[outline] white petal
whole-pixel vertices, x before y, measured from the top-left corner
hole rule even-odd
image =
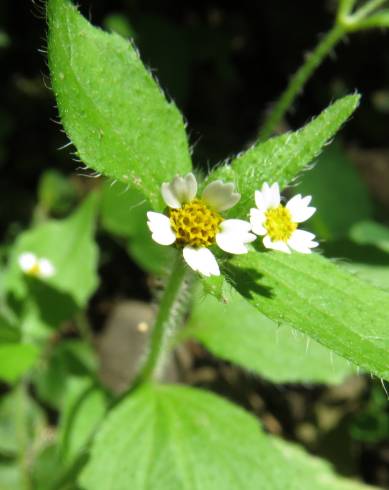
[[[265,235],[267,232],[263,225],[266,219],[266,217],[264,213],[260,210],[256,208],[252,208],[250,211],[250,218],[251,228],[254,233],[258,235]]]
[[[163,183],[161,187],[161,193],[164,200],[167,205],[172,208],[180,208],[183,203],[191,201],[196,195],[197,191],[197,182],[195,177],[192,173],[188,173],[185,177],[177,176],[173,179],[171,183]]]
[[[286,253],[290,253],[290,250],[286,243],[282,241],[275,241],[274,243],[268,235],[264,237],[263,242],[264,246],[267,248],[279,251]]]
[[[29,252],[26,252],[21,254],[18,258],[18,262],[20,267],[24,272],[28,272],[32,269],[37,265],[38,261],[37,257],[33,253]]]
[[[295,230],[292,235],[288,241],[288,245],[294,250],[298,252],[307,254],[311,253],[311,249],[316,247],[319,245],[318,242],[314,241],[315,236],[314,234],[304,230]]]
[[[176,239],[176,236],[170,225],[170,220],[165,214],[153,212],[149,211],[151,212],[147,212],[147,216],[148,220],[147,224],[149,228],[152,233],[152,239],[156,242],[161,245],[170,245],[174,243]]]
[[[255,201],[258,209],[264,212],[269,208],[278,207],[280,203],[280,194],[279,187],[278,183],[274,183],[271,187],[266,181],[262,186],[261,191],[255,191]]]
[[[216,235],[216,243],[221,249],[229,253],[236,254],[243,254],[249,252],[245,244],[249,243],[255,240],[256,236],[249,232],[251,227],[249,223],[243,220],[235,219],[223,221],[220,226],[221,232]]]
[[[312,216],[316,210],[316,208],[308,206],[311,200],[312,196],[305,196],[304,198],[299,194],[298,194],[288,201],[286,208],[290,211],[292,218],[293,222],[299,223],[304,222]]]
[[[207,277],[214,275],[219,277],[220,273],[219,267],[213,254],[209,249],[205,248],[200,248],[196,249],[189,247],[185,247],[183,250],[183,256],[186,262],[193,270],[198,272]]]
[[[203,199],[209,206],[218,211],[224,211],[234,206],[240,199],[240,193],[234,192],[235,186],[233,183],[225,183],[220,180],[216,180],[207,185],[203,192],[202,197]]]
[[[278,207],[280,204],[281,199],[280,198],[280,192],[278,183],[274,183],[270,188],[269,191],[269,195],[268,199],[271,207]]]
[[[221,222],[220,227],[223,233],[224,232],[229,233],[233,233],[237,235],[247,233],[250,231],[251,227],[250,223],[244,220],[238,219],[229,219]]]
[[[55,272],[55,269],[53,265],[49,260],[45,258],[41,258],[38,262],[39,266],[39,276],[45,278],[47,278],[53,276]]]

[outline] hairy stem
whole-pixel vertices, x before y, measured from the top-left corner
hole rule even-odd
[[[180,325],[183,318],[189,297],[189,287],[192,275],[186,268],[182,259],[181,254],[178,254],[167,282],[160,304],[156,320],[151,334],[149,350],[142,366],[130,390],[135,388],[140,384],[147,382],[156,377],[164,361],[169,339],[175,332]]]
[[[324,59],[345,35],[346,31],[341,25],[335,25],[321,40],[312,53],[310,53],[305,62],[292,77],[286,89],[276,103],[273,109],[268,117],[265,121],[259,135],[260,139],[265,140],[271,136],[278,124],[282,119],[293,104],[297,96],[309,78]]]

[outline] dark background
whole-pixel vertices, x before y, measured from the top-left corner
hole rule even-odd
[[[206,168],[241,150],[254,140],[266,112],[285,86],[290,75],[301,63],[305,53],[314,47],[320,35],[332,26],[335,3],[330,1],[291,0],[266,0],[234,2],[234,7],[227,6],[226,2],[126,0],[81,0],[80,4],[82,12],[98,25],[132,32],[143,59],[152,70],[169,96],[174,99],[186,117],[196,163]],[[58,151],[67,141],[56,122],[58,118],[49,84],[45,55],[46,28],[43,2],[2,0],[0,4],[1,74],[0,107],[0,224],[4,249],[32,218],[39,179],[46,169],[55,168],[68,175],[78,172],[68,149]],[[369,189],[380,205],[381,221],[387,222],[389,202],[386,184],[389,180],[389,32],[370,31],[354,34],[336,49],[336,55],[326,60],[306,86],[304,93],[280,130],[298,128],[322,110],[335,98],[357,90],[363,94],[361,106],[341,132],[347,148],[352,148],[357,160],[369,160],[373,154],[380,156],[380,166],[360,167]],[[266,402],[267,416],[263,420],[267,429],[309,445],[309,437],[296,430],[301,421],[317,424],[317,410],[324,406],[339,407],[338,433],[324,432],[313,450],[330,458],[342,473],[362,476],[369,482],[389,487],[389,446],[387,442],[353,443],[345,427],[355,411],[362,409],[373,387],[371,383],[352,389],[350,395],[323,388],[290,387],[287,393],[280,387],[248,378],[238,370],[207,360],[217,374],[209,386],[256,412],[250,401],[251,393],[259,391]],[[104,243],[116,259],[109,270],[101,269],[108,278],[95,301],[119,294],[143,298],[148,295],[146,282],[134,264],[128,276],[139,277],[140,286],[135,280],[124,280],[121,265],[125,252],[113,243]]]

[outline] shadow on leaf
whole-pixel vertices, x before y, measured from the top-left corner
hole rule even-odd
[[[259,273],[256,269],[237,267],[230,263],[225,266],[224,272],[228,279],[228,280],[241,295],[249,299],[254,299],[255,295],[260,295],[270,299],[273,296],[271,288],[260,283],[260,281],[263,277],[263,274]]]

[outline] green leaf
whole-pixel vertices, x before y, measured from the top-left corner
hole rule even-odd
[[[164,208],[159,190],[161,183],[169,180],[177,174],[187,173],[192,167],[183,119],[175,105],[167,101],[151,75],[144,67],[135,48],[131,43],[114,33],[110,34],[92,26],[68,0],[48,0],[49,35],[48,40],[49,63],[53,87],[57,100],[62,122],[68,135],[77,148],[78,155],[87,166],[99,172],[137,188],[146,195],[156,210]]]
[[[356,278],[317,254],[306,255],[295,253],[290,255],[277,252],[256,253],[251,251],[247,255],[235,256],[226,268],[226,275],[237,290],[244,297],[262,313],[274,321],[292,326],[313,338],[338,354],[382,378],[389,379],[389,359],[387,353],[389,338],[388,326],[389,320],[389,295]]]
[[[359,104],[360,96],[356,94],[344,97],[330,106],[311,122],[298,131],[272,138],[265,142],[258,142],[248,150],[232,160],[231,165],[225,165],[218,168],[211,174],[208,180],[214,180],[219,178],[229,181],[235,181],[237,188],[242,196],[241,200],[232,210],[231,215],[243,217],[247,214],[254,201],[254,192],[266,181],[270,183],[278,182],[283,189],[308,164],[317,157],[325,144],[334,136],[341,126],[350,116]]]
[[[335,383],[340,382],[348,375],[356,371],[349,362],[335,355],[330,351],[308,337],[285,325],[279,327],[273,322],[265,317],[246,301],[242,301],[241,296],[230,287],[225,293],[223,302],[210,295],[204,297],[198,296],[195,302],[187,328],[186,335],[191,336],[198,340],[215,355],[229,361],[233,362],[274,382]]]
[[[323,463],[313,462],[299,450],[287,450],[279,443],[263,433],[256,419],[241,409],[214,395],[197,389],[181,386],[144,386],[120,403],[107,417],[93,444],[89,461],[81,476],[80,485],[86,490],[107,490],[115,481],[115,490],[135,489],[140,490],[170,490],[174,489],[197,490],[256,490],[260,489],[275,490],[326,490],[330,488],[356,490],[359,486],[324,486],[338,481],[328,466]],[[294,454],[299,461],[296,465]]]
[[[367,282],[380,289],[389,290],[389,255],[385,248],[385,243],[383,242],[378,246],[371,244],[363,244],[362,236],[360,236],[361,241],[344,240],[339,240],[324,242],[322,246],[324,252],[327,257],[336,258],[338,265]],[[366,236],[366,241],[370,239]]]
[[[129,189],[128,186],[120,183],[113,184],[107,181],[103,186],[101,198],[101,222],[104,229],[113,234],[124,237],[136,236],[139,232],[139,229],[144,227],[145,222],[147,221],[146,216],[147,211],[151,210],[150,205],[143,194],[134,189]]]
[[[377,487],[368,486],[358,482],[341,477],[335,474],[329,463],[317,457],[311,456],[302,448],[297,445],[272,436],[272,441],[275,446],[283,457],[294,466],[300,477],[300,488],[310,490],[310,489],[319,490],[372,490]]]
[[[90,296],[97,287],[98,279],[96,271],[97,265],[97,247],[93,239],[96,215],[97,195],[91,194],[77,210],[69,218],[62,220],[51,220],[20,235],[17,241],[14,245],[6,278],[6,287],[18,297],[22,298],[29,294],[34,300],[47,318],[48,322],[55,322],[62,318],[68,318],[76,306],[81,307],[85,306]],[[28,277],[21,270],[18,263],[19,256],[25,252],[31,252],[40,258],[46,258],[51,261],[55,269],[55,275],[43,281]]]
[[[33,380],[39,399],[43,401],[48,405],[60,411],[61,411],[68,396],[68,392],[72,389],[72,384],[75,384],[77,379],[84,380],[86,377],[93,378],[98,370],[98,361],[95,353],[88,344],[80,340],[72,340],[63,340],[54,347],[33,372]]]
[[[369,16],[365,19],[359,20],[356,24],[350,26],[350,30],[362,30],[374,28],[389,28],[389,9],[383,9],[376,13]]]
[[[25,424],[26,436],[32,445],[36,444],[41,437],[46,424],[45,415],[43,409],[29,396],[24,391],[23,386],[19,385],[6,395],[0,396],[0,461],[2,456],[8,459],[17,457],[20,446],[20,429],[18,415],[18,410],[23,410],[25,417]]]
[[[14,322],[7,318],[7,316],[0,311],[0,344],[10,342],[18,342],[20,339],[20,332]]]
[[[123,237],[128,238],[126,245],[129,253],[135,262],[141,267],[147,271],[156,274],[164,274],[169,270],[169,266],[174,256],[174,250],[170,247],[161,246],[157,244],[152,240],[150,231],[147,225],[146,212],[152,208],[143,194],[122,184],[118,183],[113,186],[107,183],[103,188],[101,204],[101,215],[103,227],[110,233]]]
[[[372,245],[386,252],[389,252],[389,227],[383,225],[379,223],[372,221],[360,221],[362,222],[355,223],[351,229],[349,234],[351,239],[356,243],[363,245]]]
[[[107,409],[107,400],[104,392],[92,385],[90,379],[79,379],[73,378],[70,381],[66,398],[61,416],[59,427],[59,452],[61,462],[66,465],[70,464],[80,453],[85,447],[96,428],[98,424],[102,419]]]
[[[368,192],[356,169],[347,157],[340,143],[334,143],[321,154],[315,167],[303,175],[301,181],[294,191],[307,195],[313,195],[313,204],[317,209],[309,223],[314,232],[322,238],[330,239],[346,237],[352,225],[359,221],[371,218],[372,214],[372,206]]]
[[[24,375],[34,364],[37,360],[39,353],[39,349],[33,345],[29,344],[19,344],[13,343],[9,344],[0,344],[0,379],[8,383],[14,383]]]
[[[76,199],[76,188],[66,176],[54,169],[46,170],[41,177],[39,182],[38,193],[39,203],[44,211],[61,215],[69,212]]]

